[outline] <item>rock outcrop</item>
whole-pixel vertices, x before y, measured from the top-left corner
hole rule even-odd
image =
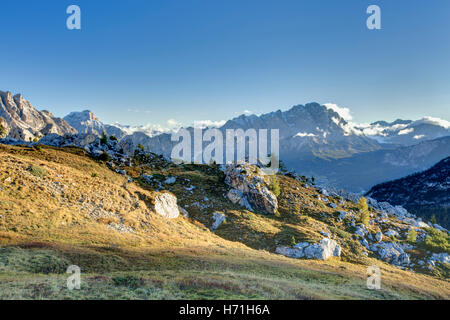
[[[2,117],[0,117],[0,139],[6,138],[8,136],[10,129],[10,127],[6,120]]]
[[[157,195],[155,198],[154,208],[156,213],[164,217],[169,219],[173,219],[178,217],[180,213],[179,208],[177,204],[177,198],[173,194],[166,192]]]
[[[277,247],[276,252],[283,255],[293,258],[298,258],[317,259],[326,260],[331,257],[340,257],[341,253],[341,247],[334,240],[327,238],[323,238],[319,243],[311,244],[307,242],[297,243],[293,248],[285,247]]]
[[[406,266],[410,264],[410,258],[408,254],[404,250],[403,246],[397,243],[393,242],[380,242],[372,245],[371,250],[377,252],[380,259],[393,265],[400,266]]]
[[[224,214],[219,212],[214,212],[211,217],[211,218],[213,221],[213,223],[210,229],[212,230],[212,231],[217,229],[225,220],[226,222],[226,218]]]
[[[266,177],[263,171],[254,165],[244,164],[235,164],[231,165],[227,165],[225,169],[226,178],[225,179],[225,183],[233,189],[228,194],[228,198],[235,203],[239,203],[248,208],[248,203],[251,207],[269,214],[276,214],[278,207],[278,202],[276,196],[269,190],[268,185],[265,180]]]

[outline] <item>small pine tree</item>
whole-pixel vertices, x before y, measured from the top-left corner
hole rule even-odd
[[[417,239],[417,231],[416,233],[415,229],[411,228],[408,232],[407,239],[407,241],[411,243],[415,243]]]
[[[433,214],[430,221],[431,221],[432,224],[436,224],[437,222],[436,216]]]
[[[361,197],[357,204],[357,206],[359,210],[360,215],[359,216],[359,222],[365,225],[366,226],[368,226],[370,221],[370,217],[369,208],[367,204],[367,201],[365,197]]]
[[[106,144],[107,144],[108,139],[105,132],[103,130],[102,136],[100,140],[101,144],[105,145]]]
[[[291,246],[295,246],[296,244],[296,240],[294,236],[292,236],[291,241]]]
[[[271,179],[270,183],[269,188],[274,194],[277,198],[280,195],[281,191],[277,177],[275,175],[271,177]]]
[[[109,162],[111,159],[110,155],[105,151],[103,151],[103,152],[99,157],[98,156],[99,160]]]
[[[357,205],[357,209],[358,207],[359,211],[368,211],[368,207],[366,198],[365,197],[361,197],[358,202]]]
[[[359,222],[365,225],[366,226],[368,226],[370,222],[370,215],[368,211],[361,211],[360,214],[359,218]]]

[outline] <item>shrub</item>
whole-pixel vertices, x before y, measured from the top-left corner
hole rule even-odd
[[[111,141],[118,141],[117,137],[116,137],[113,135],[111,135],[110,138]]]
[[[109,154],[105,151],[103,151],[103,152],[98,158],[99,160],[108,162],[111,159]]]
[[[411,243],[415,243],[417,238],[417,231],[416,233],[415,229],[411,228],[408,232],[407,239],[407,241]]]
[[[56,256],[50,253],[37,253],[32,256],[28,262],[28,267],[29,271],[34,273],[51,274],[61,274],[66,272],[69,263],[63,259]]]
[[[143,280],[132,275],[128,275],[126,276],[117,276],[113,278],[112,279],[115,285],[118,286],[122,286],[132,288],[134,289],[140,287],[144,284]]]
[[[2,136],[6,131],[4,127],[0,124],[0,136]]]
[[[144,151],[145,148],[144,147],[142,144],[138,144],[137,147],[139,149],[142,151]]]
[[[450,238],[448,234],[440,231],[434,228],[427,228],[428,235],[425,239],[425,245],[429,250],[437,252],[441,252],[443,251],[449,253],[450,253]]]
[[[91,175],[91,177],[95,178],[98,177],[98,174],[95,172],[94,171]]]
[[[44,168],[38,167],[40,166],[31,165],[28,170],[32,173],[31,174],[37,177],[42,177],[46,175],[47,173],[47,172]]]
[[[269,186],[269,190],[273,192],[276,197],[278,197],[280,195],[281,191],[279,184],[278,179],[276,176],[272,176],[270,182]]]
[[[105,132],[103,130],[102,136],[100,140],[101,144],[105,145],[106,143],[107,145],[107,141],[108,139]]]

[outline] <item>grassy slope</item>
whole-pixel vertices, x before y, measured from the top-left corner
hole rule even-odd
[[[188,166],[183,168],[155,162],[126,169],[137,178],[142,172],[177,176],[177,183],[169,188],[189,212],[190,219],[182,217],[174,220],[166,220],[151,211],[156,187],[139,182],[129,184],[126,178],[113,172],[103,164],[92,160],[76,149],[61,150],[45,147],[40,150],[0,145],[0,286],[0,298],[133,298],[146,299],[175,298],[220,298],[303,299],[338,298],[375,299],[430,298],[450,298],[449,281],[394,268],[373,258],[364,258],[353,248],[351,239],[343,243],[343,258],[326,261],[294,260],[270,253],[277,244],[287,244],[293,235],[299,240],[315,241],[321,238],[318,230],[335,231],[343,229],[333,219],[333,210],[325,206],[314,198],[315,190],[304,188],[291,179],[281,177],[280,217],[271,217],[251,212],[230,204],[224,197],[225,189],[215,168]],[[71,264],[79,265],[83,273],[81,290],[69,291],[66,287],[66,267]],[[375,264],[382,268],[382,290],[376,291],[366,289],[366,267]],[[210,225],[210,213],[215,210],[224,211],[228,221],[214,234],[205,227]],[[43,174],[29,168],[33,165],[45,170]],[[192,192],[185,189],[191,185],[197,186]],[[341,230],[343,238],[350,235]]]

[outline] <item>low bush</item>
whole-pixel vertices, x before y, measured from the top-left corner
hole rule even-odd
[[[427,228],[426,230],[428,234],[428,235],[425,239],[424,243],[427,249],[431,251],[438,252],[445,252],[450,253],[450,239],[449,235],[434,228]]]
[[[28,170],[32,173],[31,174],[37,177],[42,177],[46,175],[47,173],[47,171],[45,169],[35,165],[31,165]]]

